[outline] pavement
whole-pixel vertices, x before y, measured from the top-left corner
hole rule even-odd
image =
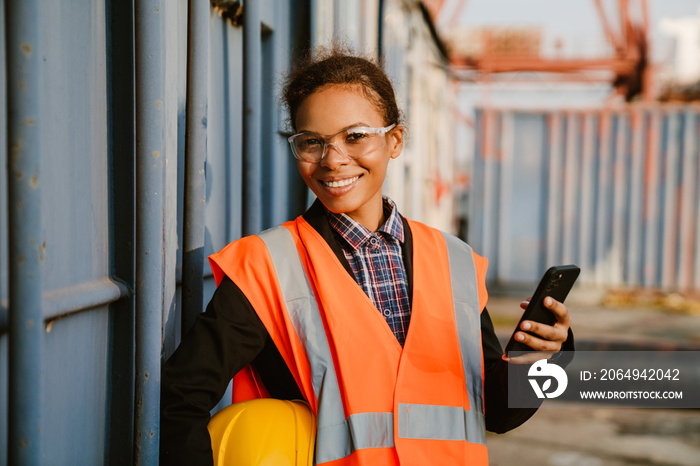
[[[510,432],[500,435],[487,433],[490,465],[594,466],[651,465],[687,465],[700,466],[700,409],[623,408],[591,403],[551,401],[553,407],[541,409],[526,423]],[[700,350],[700,298],[696,295],[669,294],[639,290],[599,291],[576,289],[567,300],[577,350]],[[520,316],[519,298],[492,295],[487,306],[499,338],[505,344]]]

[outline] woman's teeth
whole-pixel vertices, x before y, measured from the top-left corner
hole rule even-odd
[[[327,182],[325,181],[322,182],[325,186],[334,188],[346,186],[355,182],[358,178],[359,180],[359,176],[355,176],[357,177],[349,178],[344,180],[332,181]]]

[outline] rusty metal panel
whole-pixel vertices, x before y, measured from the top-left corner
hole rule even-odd
[[[477,139],[471,196],[469,242],[490,259],[489,280],[498,285],[533,284],[547,266],[559,263],[576,263],[582,267],[582,282],[603,286],[638,286],[671,290],[700,289],[700,158],[699,146],[700,110],[699,106],[638,105],[620,108],[535,111],[484,108],[477,110]]]

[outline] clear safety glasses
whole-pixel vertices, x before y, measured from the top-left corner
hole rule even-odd
[[[313,163],[318,163],[322,160],[330,146],[334,147],[337,152],[352,159],[359,158],[385,146],[385,140],[384,135],[397,125],[393,124],[388,126],[379,128],[371,127],[355,127],[343,130],[331,135],[321,135],[310,132],[303,132],[295,134],[288,138],[293,154],[298,160]]]

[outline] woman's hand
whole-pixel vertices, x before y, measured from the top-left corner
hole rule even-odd
[[[515,339],[527,345],[539,353],[532,353],[512,358],[504,358],[510,362],[518,364],[530,364],[542,359],[548,358],[557,352],[561,350],[562,345],[567,339],[571,321],[570,315],[566,306],[550,297],[544,299],[544,306],[551,311],[556,319],[555,325],[550,325],[528,320],[523,321],[520,325],[520,329],[526,331],[536,334],[538,336],[534,336],[522,331],[515,332]],[[520,308],[526,309],[531,298],[520,303]]]

